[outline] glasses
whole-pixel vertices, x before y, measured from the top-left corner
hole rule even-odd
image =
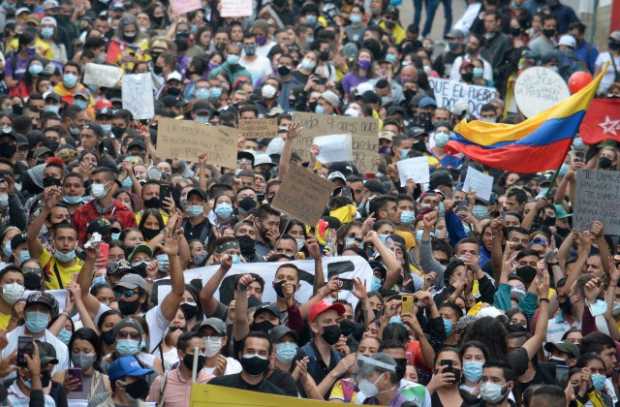
[[[548,241],[546,239],[540,238],[535,238],[532,240],[532,244],[536,244],[546,246],[548,245]]]
[[[138,294],[138,292],[136,289],[120,288],[115,288],[114,291],[116,297],[118,298],[123,297],[128,298]]]
[[[129,331],[122,331],[122,330],[116,335],[117,339],[130,339],[139,340],[141,339],[141,335],[137,332]]]

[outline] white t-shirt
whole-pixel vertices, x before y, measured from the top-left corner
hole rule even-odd
[[[452,65],[449,79],[455,81],[461,81],[460,68],[464,60],[466,61],[470,61],[470,58],[466,55],[464,56],[458,56],[454,61]],[[483,65],[483,78],[487,81],[493,82],[493,72],[492,67],[489,62],[481,57],[477,57],[482,61]]]
[[[255,86],[264,81],[267,77],[273,73],[270,61],[267,57],[258,56],[251,62],[242,57],[239,63],[250,72],[253,84]]]
[[[9,387],[7,394],[7,405],[14,407],[28,407],[30,402],[30,397],[25,395],[19,388],[16,382]],[[44,392],[44,407],[56,407],[54,399],[48,394]]]
[[[601,81],[598,89],[597,94],[605,94],[610,86],[613,84],[615,74],[613,64],[611,64],[611,52],[603,52],[599,54],[595,62],[595,70],[598,72],[603,66],[605,62],[609,62],[610,65],[606,74]],[[614,58],[614,61],[616,69],[620,73],[620,56]]]
[[[226,368],[224,375],[236,374],[241,372],[242,371],[242,367],[240,363],[235,359],[231,357],[227,357],[227,361]],[[215,369],[215,367],[204,367],[203,370],[207,372],[209,375],[213,375],[213,373]]]

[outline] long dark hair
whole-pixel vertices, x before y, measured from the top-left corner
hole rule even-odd
[[[472,341],[478,341],[485,345],[488,351],[489,358],[496,360],[505,360],[507,352],[507,346],[506,339],[507,331],[505,325],[498,319],[491,317],[484,317],[475,321],[469,326],[463,339],[464,343]]]
[[[92,345],[95,350],[96,358],[95,362],[93,366],[96,370],[99,370],[99,364],[101,357],[102,349],[101,344],[101,340],[98,334],[91,328],[83,327],[74,332],[68,346],[69,352],[71,355],[73,343],[77,340],[83,340],[87,341]],[[101,317],[100,320],[104,320]]]

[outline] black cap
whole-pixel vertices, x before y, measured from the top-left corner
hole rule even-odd
[[[189,201],[189,198],[193,195],[199,196],[202,200],[206,200],[206,195],[202,190],[198,188],[193,188],[195,189],[191,189],[187,194],[187,198]]]
[[[134,138],[128,143],[127,148],[128,150],[132,148],[140,148],[141,150],[145,150],[145,145],[144,141],[138,138]]]
[[[285,325],[278,325],[269,331],[270,341],[274,344],[279,342],[284,336],[291,334],[296,342],[298,337],[295,331],[294,331]]]
[[[282,319],[282,315],[276,304],[270,303],[265,303],[259,306],[258,306],[254,313],[254,319],[261,312],[269,312],[276,317],[281,320]]]
[[[50,294],[43,292],[34,292],[27,297],[26,304],[26,308],[31,305],[37,304],[41,304],[47,306],[52,314],[52,318],[55,313],[54,311],[58,312],[58,304],[54,297]]]
[[[19,245],[27,242],[27,238],[25,234],[19,234],[17,235],[11,239],[11,249],[14,251]]]
[[[87,234],[91,234],[96,232],[100,234],[106,234],[110,233],[111,223],[107,219],[103,218],[97,218],[89,223],[87,227]]]

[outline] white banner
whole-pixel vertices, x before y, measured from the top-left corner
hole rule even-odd
[[[490,87],[474,85],[469,85],[465,83],[446,79],[434,78],[432,77],[428,80],[433,91],[437,106],[451,110],[457,102],[463,100],[467,102],[469,114],[478,117],[482,106],[498,96],[498,93],[494,87]]]

